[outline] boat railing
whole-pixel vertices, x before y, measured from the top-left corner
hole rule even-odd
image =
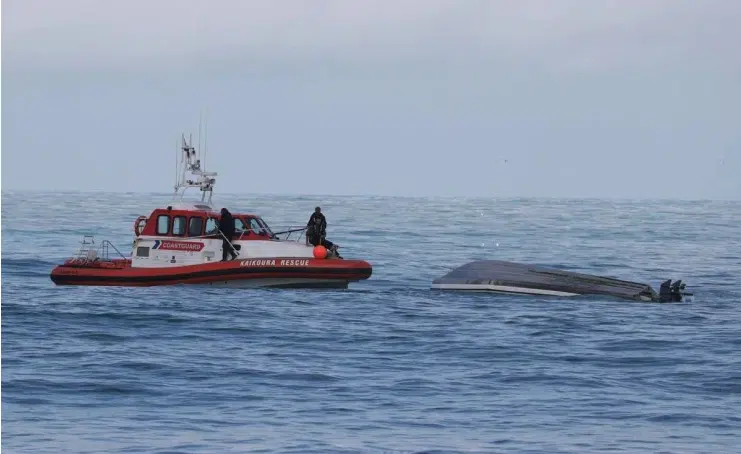
[[[96,248],[96,243],[93,235],[84,235],[75,258],[79,260],[91,262],[96,260],[107,261],[111,261],[110,252],[111,247],[123,260],[128,259],[108,240],[103,240]]]
[[[289,226],[281,230],[273,233],[274,235],[285,241],[290,241],[301,242],[302,238],[306,241],[305,237],[305,233],[308,228],[305,226]],[[298,234],[291,238],[291,235],[295,233]],[[281,235],[286,235],[285,238],[280,238]]]
[[[256,235],[263,235],[283,241],[288,241],[301,242],[307,227],[295,227],[286,227],[279,231],[267,231],[263,229],[251,229],[251,228],[235,232],[234,241],[242,240],[245,235],[255,234]],[[297,234],[290,238],[293,233]],[[219,234],[217,230],[214,234]],[[287,235],[284,237],[281,235]]]
[[[80,259],[87,259],[94,260],[97,255],[97,251],[95,248],[95,241],[93,235],[84,235],[80,242],[80,246],[77,251],[75,258]]]
[[[101,243],[101,249],[104,260],[110,260],[109,248],[113,248],[113,249],[122,259],[126,260],[127,258],[121,251],[117,249],[115,245],[108,240],[103,240]]]
[[[232,241],[238,241],[243,239],[249,234],[260,235],[285,241],[293,241],[300,242],[303,237],[307,227],[294,227],[276,232],[270,231],[269,232],[262,229],[257,230],[253,229],[236,230],[232,239]],[[216,229],[203,235],[176,237],[177,238],[191,240],[206,239],[223,238],[223,235],[220,230]],[[286,238],[278,238],[279,235],[283,235],[287,234]],[[292,238],[290,238],[292,233],[299,233]]]

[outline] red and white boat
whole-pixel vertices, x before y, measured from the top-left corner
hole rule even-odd
[[[130,257],[125,256],[107,240],[97,245],[91,236],[84,237],[77,255],[52,269],[50,278],[57,285],[114,286],[149,286],[187,284],[227,285],[237,287],[346,288],[350,282],[368,279],[372,273],[372,266],[364,260],[347,260],[321,246],[313,247],[305,238],[305,226],[274,233],[260,216],[251,213],[231,212],[236,226],[232,243],[238,254],[236,259],[222,261],[223,237],[216,227],[222,213],[211,204],[216,173],[201,170],[201,161],[193,147],[183,137],[181,146],[180,179],[175,188],[175,200],[168,206],[154,209],[149,216],[140,216],[134,223],[135,236]],[[200,202],[185,202],[183,198],[186,188],[197,187],[202,193]],[[198,177],[194,180],[185,180],[188,172]],[[118,253],[119,258],[109,258],[111,251]]]

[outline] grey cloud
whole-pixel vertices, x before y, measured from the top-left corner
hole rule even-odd
[[[234,0],[160,0],[96,1],[92,0],[19,0],[3,5],[3,54],[11,66],[115,66],[170,65],[188,58],[248,58],[277,60],[331,58],[360,62],[404,61],[410,59],[462,60],[515,59],[558,69],[611,68],[622,64],[653,65],[694,60],[732,70],[741,70],[741,54],[734,49],[741,40],[741,3],[733,0],[628,0],[618,1],[548,0],[492,1],[396,0],[387,2],[307,1],[258,2]]]
[[[738,124],[741,102],[740,2],[731,0],[536,0],[320,1],[128,0],[10,0],[3,3],[4,133],[4,188],[162,190],[170,187],[156,175],[171,168],[173,139],[180,130],[196,132],[199,108],[209,110],[209,166],[225,174],[218,191],[242,191],[268,187],[270,191],[412,194],[558,195],[739,198],[740,138]],[[307,153],[315,153],[339,171],[306,187]],[[256,153],[272,157],[281,168],[251,173],[247,186],[235,171],[251,167]],[[79,169],[94,169],[79,180]],[[111,138],[132,137],[133,144]]]

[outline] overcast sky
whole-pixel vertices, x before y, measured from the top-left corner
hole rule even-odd
[[[200,111],[208,118],[207,168],[220,172],[216,192],[423,195],[647,197],[741,199],[741,3],[737,0],[487,0],[347,1],[147,0],[4,0],[2,11],[2,189],[141,191],[171,192],[174,178],[175,141],[181,132],[197,134]]]

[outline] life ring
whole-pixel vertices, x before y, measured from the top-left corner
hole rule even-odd
[[[137,237],[140,236],[144,229],[146,224],[147,218],[146,216],[139,216],[136,220],[134,224],[134,232]]]

